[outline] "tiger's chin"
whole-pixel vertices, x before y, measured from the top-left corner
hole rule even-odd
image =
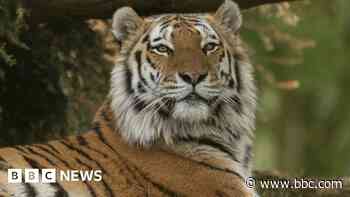
[[[186,101],[182,101],[175,104],[172,115],[174,119],[192,123],[207,120],[210,116],[210,108],[207,103],[200,101],[188,100],[184,100]]]

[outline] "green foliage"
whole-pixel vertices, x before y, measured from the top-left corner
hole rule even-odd
[[[16,60],[15,60],[13,55],[7,53],[6,48],[5,46],[7,45],[3,44],[4,45],[0,46],[0,57],[5,63],[6,64],[12,66],[16,64]]]
[[[22,48],[27,48],[27,47],[24,43],[20,41],[19,36],[20,33],[25,30],[27,26],[25,22],[25,18],[27,14],[26,10],[22,8],[18,0],[0,0],[0,43],[2,47],[1,47],[3,51],[5,50],[3,46],[5,42],[9,42],[12,44]],[[5,52],[1,53],[5,54]]]
[[[249,29],[242,33],[249,44],[256,52],[253,56],[257,66],[260,91],[260,109],[258,113],[258,121],[256,154],[257,168],[278,170],[290,175],[325,176],[342,176],[350,174],[349,164],[350,158],[347,156],[350,150],[349,140],[350,116],[350,95],[348,89],[349,57],[348,59],[349,44],[348,35],[350,35],[349,27],[350,15],[346,13],[350,6],[349,2],[339,0],[330,2],[324,0],[310,3],[310,5],[294,4],[293,9],[301,21],[295,26],[285,25],[277,20],[261,17],[254,27],[262,25],[266,28],[271,25],[278,30],[271,30],[265,35],[269,38],[262,37],[260,31],[253,31]],[[285,80],[298,80],[300,87],[294,90],[282,89],[279,82]],[[267,43],[274,47],[266,47]],[[252,18],[255,13],[249,13]],[[274,31],[281,32],[274,35]]]
[[[38,141],[45,141],[60,136],[75,133],[74,131],[87,129],[98,105],[102,103],[108,89],[108,81],[111,62],[106,61],[103,55],[104,51],[102,47],[102,37],[92,30],[88,23],[65,18],[61,21],[52,21],[47,24],[41,24],[37,26],[26,26],[25,21],[25,13],[16,1],[1,1],[0,50],[0,127],[1,133],[0,144],[7,145],[32,143]]]

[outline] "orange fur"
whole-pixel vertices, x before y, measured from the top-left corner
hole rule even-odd
[[[80,136],[70,137],[61,140],[49,142],[48,144],[38,144],[30,146],[23,146],[15,148],[6,148],[0,149],[0,155],[11,168],[38,168],[25,160],[25,157],[30,158],[39,164],[41,168],[53,168],[65,170],[81,169],[88,170],[104,170],[103,175],[103,182],[89,182],[85,183],[79,182],[59,182],[62,188],[68,192],[74,191],[82,194],[79,196],[90,196],[88,187],[92,188],[97,196],[108,196],[111,194],[106,190],[106,185],[114,196],[132,197],[137,196],[201,196],[205,197],[218,196],[234,196],[238,197],[249,196],[240,178],[234,174],[210,167],[202,163],[196,162],[156,146],[146,150],[130,146],[124,142],[112,126],[113,117],[108,105],[106,103],[98,112],[94,122],[94,129]],[[7,185],[6,173],[0,173],[0,189]],[[81,138],[86,139],[86,144],[81,142]],[[54,161],[53,165],[48,161]],[[102,136],[103,140],[98,136]]]

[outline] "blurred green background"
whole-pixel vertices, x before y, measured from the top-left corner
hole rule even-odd
[[[350,0],[324,0],[310,1],[306,0],[295,3],[287,3],[261,7],[244,12],[245,23],[241,33],[249,49],[252,60],[256,68],[256,76],[259,89],[259,104],[256,137],[255,156],[256,170],[272,170],[291,175],[324,176],[350,176],[350,93],[348,87],[350,80]],[[25,19],[31,14],[15,1],[0,1],[0,146],[40,142],[66,135],[82,132],[88,128],[95,111],[103,101],[109,89],[109,74],[113,66],[113,57],[117,49],[108,30],[108,22],[99,20],[79,21],[63,17],[45,24],[34,25]]]

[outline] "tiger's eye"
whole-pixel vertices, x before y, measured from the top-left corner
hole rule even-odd
[[[159,45],[153,48],[155,49],[155,50],[160,53],[169,53],[170,51],[170,50],[167,46],[163,45]]]
[[[212,52],[216,50],[218,47],[219,46],[215,43],[209,43],[205,45],[203,49],[206,53]]]

